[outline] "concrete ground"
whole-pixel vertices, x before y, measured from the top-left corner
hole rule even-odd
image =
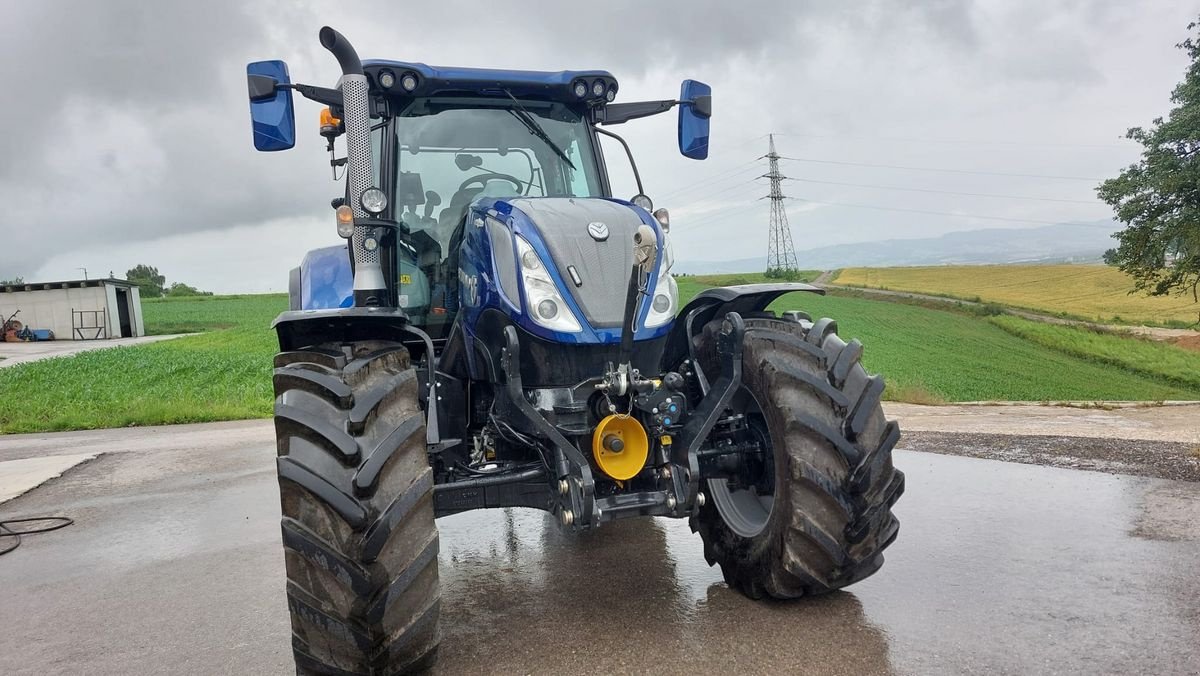
[[[180,337],[180,335],[161,335],[88,341],[74,340],[62,340],[30,342],[8,342],[0,341],[0,368],[6,367],[53,357],[72,355],[84,351],[148,343]]]
[[[1112,475],[898,450],[895,463],[907,473],[907,491],[895,509],[904,527],[881,572],[841,593],[790,603],[755,603],[731,591],[704,561],[699,540],[681,520],[643,519],[617,523],[582,536],[563,534],[552,521],[532,509],[466,513],[440,520],[443,639],[438,673],[811,673],[815,674],[1104,673],[1194,674],[1200,671],[1200,579],[1194,568],[1200,553],[1200,483]],[[77,522],[64,530],[26,537],[19,549],[0,558],[0,674],[96,673],[281,674],[292,673],[271,426],[265,420],[204,425],[0,437],[0,460],[95,453],[101,456],[1,506],[0,518],[65,514]]]
[[[95,458],[95,454],[71,454],[40,457],[31,457],[7,461],[0,463],[0,504],[16,497],[50,480],[58,477],[66,471],[79,464]]]

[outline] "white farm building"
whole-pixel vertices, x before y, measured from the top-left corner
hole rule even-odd
[[[0,323],[19,310],[15,319],[31,329],[47,329],[53,332],[57,340],[89,340],[144,336],[144,327],[138,287],[130,281],[108,278],[102,279],[0,285]]]

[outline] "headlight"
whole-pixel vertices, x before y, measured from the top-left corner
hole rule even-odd
[[[578,332],[582,330],[580,324],[566,303],[538,255],[524,238],[516,235],[519,263],[526,300],[525,311],[535,323],[549,329],[565,332]]]
[[[668,235],[664,232],[662,236],[661,254],[662,258],[659,265],[659,274],[653,289],[650,302],[650,307],[645,322],[647,328],[658,327],[673,320],[678,310],[678,288],[676,282],[670,273],[673,263],[673,252]]]

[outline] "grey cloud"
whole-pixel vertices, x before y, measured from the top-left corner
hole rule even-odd
[[[0,10],[0,86],[22,98],[0,105],[0,129],[6,130],[0,176],[0,276],[29,275],[49,259],[118,242],[185,241],[188,232],[229,239],[229,229],[294,218],[327,218],[327,198],[335,193],[315,127],[316,106],[297,100],[298,147],[284,156],[257,155],[251,147],[243,74],[247,60],[287,58],[297,80],[330,85],[337,68],[314,40],[320,24],[330,23],[352,39],[363,55],[445,64],[524,68],[608,68],[627,86],[655,97],[671,95],[680,77],[697,76],[715,85],[714,153],[709,163],[688,163],[672,152],[670,120],[643,121],[621,129],[635,146],[647,183],[666,193],[754,158],[763,148],[745,141],[773,129],[803,133],[991,139],[1071,137],[1103,143],[1159,110],[1177,73],[1163,68],[1194,9],[1182,4],[1077,1],[1069,4],[999,0],[797,2],[793,0],[656,2],[616,0],[582,9],[577,3],[449,0],[424,4],[211,1],[187,3],[114,0],[102,2],[4,2]],[[940,144],[883,145],[795,137],[784,142],[817,156],[1021,170],[1042,157],[962,154]],[[952,222],[825,208],[802,214],[841,236],[867,237],[880,230],[923,233]],[[814,193],[809,197],[930,208],[913,195]],[[1044,159],[1063,173],[1096,171],[1097,158],[1058,154]],[[966,203],[963,211],[1023,216],[1022,205]],[[1121,87],[1126,109],[1106,117],[1095,113],[1112,95],[1104,87]],[[887,183],[889,177],[860,171],[834,180]],[[1130,77],[1117,67],[1154,66],[1155,77]],[[732,203],[758,189],[749,185],[721,197]],[[676,245],[702,247],[681,227]],[[215,259],[212,275],[239,275]],[[1140,45],[1161,43],[1167,48],[1144,56]],[[706,233],[735,219],[706,222]],[[1103,160],[1117,166],[1129,158],[1122,155]],[[702,198],[693,191],[678,202]]]

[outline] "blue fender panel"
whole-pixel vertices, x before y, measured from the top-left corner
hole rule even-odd
[[[689,325],[697,332],[707,323],[730,312],[736,312],[742,315],[762,311],[780,296],[792,292],[807,292],[825,296],[825,289],[804,283],[762,283],[710,288],[700,293],[681,309],[668,337],[662,364],[664,369],[674,367],[688,355]]]

